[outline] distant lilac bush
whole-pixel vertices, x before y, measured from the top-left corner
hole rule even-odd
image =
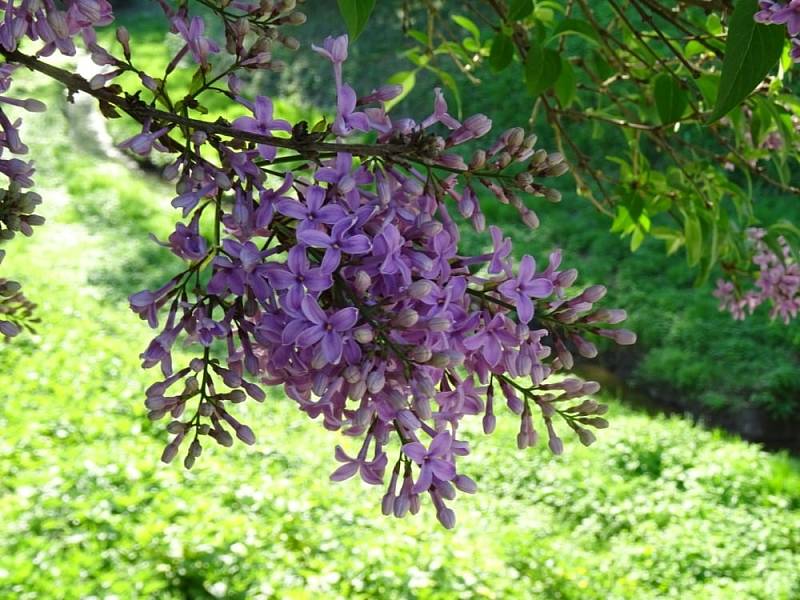
[[[427,494],[442,525],[452,528],[456,518],[446,502],[477,487],[457,459],[470,453],[459,428],[465,416],[481,416],[485,433],[494,431],[498,398],[519,421],[518,448],[533,446],[539,437],[533,416],[542,420],[550,449],[558,455],[564,448],[555,423],[560,420],[588,446],[595,440],[591,428],[604,428],[606,406],[585,397],[598,391],[598,383],[558,376],[573,369],[573,353],[595,358],[594,335],[632,345],[635,334],[614,326],[627,318],[624,310],[596,308],[606,291],[600,284],[576,290],[577,270],[561,268],[561,252],[553,251],[543,265],[527,254],[514,266],[511,240],[491,226],[491,251],[472,257],[459,252],[460,220],[483,232],[488,228],[477,197],[487,193],[518,210],[521,220],[534,228],[539,220],[523,199],[525,194],[557,201],[560,194],[541,181],[567,171],[563,155],[536,148],[536,137],[514,127],[474,150],[491,129],[491,119],[479,113],[460,121],[451,115],[441,91],[434,90],[433,111],[421,120],[390,117],[383,105],[402,91],[387,85],[361,97],[344,79],[348,36],[330,37],[314,50],[332,64],[337,107],[333,121],[313,127],[276,118],[269,97],[245,98],[237,72],[284,67],[271,54],[272,45],[298,46],[279,26],[305,21],[292,2],[232,2],[212,9],[225,25],[225,44],[210,39],[203,15],[190,14],[186,5],[161,4],[173,33],[184,42],[160,78],[134,66],[127,30],[116,30],[122,56],[100,46],[93,28],[112,23],[111,6],[103,0],[69,1],[63,11],[50,1],[26,1],[7,7],[0,31],[0,46],[9,63],[4,68],[4,91],[9,89],[13,65],[24,65],[96,98],[107,117],[125,113],[141,124],[141,132],[120,145],[142,156],[155,151],[171,157],[164,176],[177,182],[172,204],[184,217],[164,244],[188,264],[160,288],[131,295],[130,308],[159,332],[141,355],[144,368],[159,366],[164,377],[145,391],[150,419],[171,418],[166,430],[174,435],[161,456],[168,463],[184,449],[184,465],[191,469],[207,436],[226,447],[236,438],[253,445],[255,432],[235,417],[233,406],[250,398],[265,401],[263,386],[280,385],[309,417],[362,442],[354,457],[337,446],[334,481],[358,475],[369,484],[384,485],[392,446],[397,451],[381,506],[385,514],[416,513]],[[32,165],[15,158],[0,162],[0,170],[10,179],[11,223],[24,232],[40,221],[29,216],[37,198],[20,192],[31,185]],[[78,38],[103,71],[89,81],[40,59],[55,52],[74,55]],[[201,120],[203,94],[220,94],[252,113],[231,122]],[[192,89],[179,100],[169,95],[169,75],[189,60],[197,66]],[[20,124],[1,113],[3,149],[20,156],[27,151],[18,134]],[[125,73],[135,73],[144,88],[139,95],[126,94],[113,80]],[[173,350],[181,343],[199,352],[188,364],[173,365]],[[3,97],[1,101],[33,111],[43,108],[36,101]],[[41,44],[34,55],[17,48],[24,38]],[[468,155],[458,150],[468,142],[473,149]],[[4,335],[16,333],[3,324]]]
[[[791,249],[782,236],[777,239],[779,255],[765,242],[767,232],[760,228],[751,228],[748,232],[754,251],[752,262],[757,266],[759,275],[755,282],[756,288],[742,293],[733,282],[723,279],[718,280],[715,295],[720,301],[720,309],[729,311],[735,319],[743,319],[764,302],[769,302],[772,306],[770,313],[771,318],[781,317],[786,324],[797,317],[800,306],[800,267],[794,259]]]

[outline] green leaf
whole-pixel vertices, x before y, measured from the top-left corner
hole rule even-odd
[[[415,29],[410,29],[405,33],[410,37],[417,41],[419,43],[424,46],[429,46],[429,39],[426,33]]]
[[[702,228],[698,216],[690,213],[684,213],[684,235],[687,252],[687,259],[689,266],[694,266],[698,264],[702,256],[703,243]]]
[[[695,40],[690,40],[685,46],[684,51],[684,55],[686,59],[690,58],[707,53],[708,49],[701,43]]]
[[[565,18],[558,23],[552,35],[551,39],[564,35],[577,35],[596,44],[599,43],[599,38],[593,27],[586,21],[580,19],[570,18]]]
[[[785,31],[784,27],[756,23],[753,18],[758,6],[757,0],[739,0],[736,5],[729,26],[719,91],[715,107],[709,118],[709,122],[715,121],[723,116],[740,103],[750,94],[776,64],[780,58],[784,43]]]
[[[699,286],[705,283],[708,279],[712,270],[718,259],[719,249],[719,221],[715,218],[707,220],[703,220],[702,225],[703,235],[707,242],[707,250],[701,255],[700,268],[694,283],[695,286]]]
[[[375,6],[376,0],[337,0],[340,12],[346,25],[351,41],[355,41],[364,29]]]
[[[562,58],[561,63],[561,72],[554,86],[554,92],[562,107],[567,108],[575,101],[577,94],[577,82],[575,72],[570,63],[566,58]]]
[[[556,82],[560,74],[561,68],[561,57],[557,51],[543,48],[537,44],[531,46],[526,59],[525,68],[526,83],[529,91],[532,95],[537,96],[545,91]]]
[[[666,73],[661,73],[655,78],[654,85],[654,93],[656,106],[661,123],[666,125],[678,121],[681,117],[686,109],[688,102],[687,95],[678,82],[670,75]]]
[[[511,0],[507,19],[510,21],[518,21],[523,19],[530,15],[534,7],[532,0]]]
[[[592,50],[589,57],[590,63],[594,70],[602,80],[607,79],[616,73],[615,69],[609,65],[602,54],[596,50]]]
[[[703,97],[704,102],[709,106],[715,103],[717,92],[719,88],[719,74],[702,74],[699,78],[693,80]]]
[[[501,71],[507,67],[512,61],[514,53],[514,48],[512,40],[506,35],[500,32],[495,37],[492,43],[489,59],[489,63],[495,71]]]
[[[452,15],[451,19],[458,25],[468,31],[472,36],[475,40],[480,41],[480,31],[477,25],[473,21],[468,18],[461,15]]]

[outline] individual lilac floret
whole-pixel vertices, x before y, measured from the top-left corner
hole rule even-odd
[[[451,449],[452,438],[450,432],[444,431],[436,435],[427,450],[419,441],[403,445],[403,453],[421,467],[417,481],[412,488],[412,492],[419,493],[427,491],[435,479],[441,482],[452,481],[456,476],[456,469],[453,463],[447,459]]]
[[[258,95],[252,109],[255,117],[242,116],[233,121],[232,126],[237,129],[266,136],[272,135],[272,132],[277,130],[282,131],[291,132],[291,125],[285,120],[273,118],[273,104],[270,98]],[[276,147],[263,144],[258,144],[259,154],[266,160],[273,160],[277,152]]]
[[[205,28],[205,24],[202,17],[194,16],[190,20],[180,17],[175,17],[172,21],[173,26],[180,36],[184,39],[195,61],[205,67],[209,67],[208,59],[210,54],[219,52],[221,48],[212,40],[204,36]]]
[[[323,46],[321,47],[312,44],[311,48],[329,60],[333,64],[337,94],[342,85],[342,65],[348,56],[348,37],[346,34],[338,37],[327,37],[323,42]]]
[[[357,473],[359,473],[363,481],[371,485],[381,485],[383,482],[383,474],[388,461],[388,458],[385,453],[380,453],[380,455],[372,460],[367,460],[365,455],[368,445],[365,443],[362,450],[356,458],[352,458],[345,453],[341,446],[337,445],[335,449],[335,454],[336,460],[344,464],[332,473],[330,477],[331,481],[342,481],[348,479]]]
[[[341,358],[344,340],[344,334],[350,331],[355,325],[359,317],[357,309],[351,307],[341,309],[331,314],[327,314],[311,296],[305,296],[301,302],[302,312],[310,324],[297,338],[297,343],[305,348],[320,342],[320,348],[323,356],[329,363],[336,364]]]
[[[531,298],[545,298],[553,292],[553,284],[549,279],[541,277],[535,277],[535,261],[532,256],[526,255],[521,260],[517,277],[508,279],[498,287],[498,291],[515,304],[518,316],[521,322],[527,324],[534,317],[534,307]]]
[[[277,266],[268,272],[268,278],[275,290],[287,290],[287,301],[291,307],[300,308],[301,303],[307,291],[317,293],[325,291],[333,285],[331,274],[318,267],[312,268],[305,249],[300,246],[295,246],[289,250],[285,268]]]
[[[276,204],[276,208],[281,214],[299,220],[299,230],[310,229],[315,229],[320,225],[332,225],[344,219],[347,215],[345,209],[337,204],[326,204],[326,191],[318,186],[313,186],[307,189],[303,202],[289,198],[281,198]]]

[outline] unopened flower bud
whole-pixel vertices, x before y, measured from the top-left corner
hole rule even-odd
[[[543,191],[545,198],[551,202],[556,203],[560,202],[562,198],[562,195],[560,191],[552,188],[545,188]]]
[[[366,379],[366,385],[369,392],[374,394],[380,392],[384,388],[385,384],[385,377],[381,371],[373,371],[369,373]]]
[[[592,343],[577,335],[572,338],[574,342],[579,353],[582,356],[586,358],[595,358],[598,353],[596,346]]]
[[[413,282],[408,288],[408,293],[411,298],[420,299],[428,295],[433,288],[433,284],[429,281],[424,279],[420,279]]]
[[[582,385],[581,393],[588,395],[597,394],[595,393],[599,392],[601,387],[599,383],[595,381],[587,381]],[[591,399],[589,402],[593,402]]]
[[[577,269],[572,268],[564,271],[560,272],[556,279],[556,284],[560,287],[567,288],[571,286],[577,279],[578,273]]]
[[[487,156],[486,155],[486,151],[481,149],[477,149],[473,154],[468,166],[470,170],[478,170],[482,169],[485,165]]]
[[[607,291],[606,287],[602,285],[594,285],[587,288],[581,295],[581,299],[591,303],[595,303],[604,297]]]
[[[542,164],[546,161],[548,156],[546,150],[540,149],[535,152],[531,159],[531,167],[537,167]]]
[[[455,512],[451,509],[445,507],[438,511],[437,512],[437,518],[442,525],[447,529],[453,529],[456,522]]]
[[[554,434],[550,436],[548,445],[552,453],[560,456],[563,452],[563,440]]]
[[[387,493],[382,497],[381,506],[382,513],[384,516],[388,516],[392,514],[395,500],[395,496],[391,493]]]
[[[180,421],[173,421],[168,424],[166,428],[167,432],[173,434],[177,434],[186,431],[188,425]]]
[[[353,331],[353,337],[358,343],[362,344],[366,344],[372,342],[374,338],[373,330],[366,326],[362,326]]]
[[[599,417],[590,417],[588,418],[581,418],[580,422],[594,427],[598,429],[603,429],[608,428],[609,424],[607,420],[603,418]]]
[[[570,169],[567,163],[562,162],[549,168],[545,171],[545,175],[553,177],[558,177],[566,173]]]
[[[354,281],[354,287],[356,291],[360,294],[364,294],[368,290],[372,283],[370,276],[363,270],[359,270],[356,275]]]
[[[448,331],[451,327],[451,321],[448,317],[442,316],[437,316],[430,318],[427,322],[428,329],[429,329],[433,332],[441,332]]]
[[[612,335],[607,336],[615,341],[618,345],[632,345],[636,343],[637,339],[636,333],[626,329],[618,329],[612,331]]]
[[[410,359],[414,362],[423,364],[428,362],[432,356],[432,352],[429,348],[422,346],[418,346],[413,348],[410,354]]]
[[[210,434],[218,443],[224,447],[231,447],[233,444],[233,439],[230,433],[224,430],[219,429],[210,431]]]
[[[254,433],[250,427],[246,425],[240,425],[236,430],[237,437],[243,442],[248,445],[253,445],[255,442],[255,438]]]
[[[453,483],[460,491],[471,494],[475,493],[477,490],[477,485],[474,480],[467,476],[459,474],[453,479]]]
[[[523,140],[522,146],[524,149],[529,150],[533,148],[538,140],[538,136],[535,134],[530,134]]]
[[[583,428],[577,428],[576,431],[578,435],[580,442],[585,446],[589,446],[596,441],[596,437],[590,430]]]
[[[485,414],[482,420],[482,427],[485,434],[491,434],[495,430],[496,424],[496,418],[494,414]]]
[[[536,213],[528,209],[524,209],[521,213],[522,219],[525,224],[532,229],[535,229],[539,227],[540,222]]]
[[[437,368],[447,368],[450,364],[450,357],[446,353],[434,352],[428,364]]]
[[[392,321],[392,325],[402,328],[409,328],[414,326],[419,319],[419,313],[413,309],[407,308],[400,311]]]
[[[161,457],[161,461],[168,464],[174,459],[178,452],[180,444],[183,439],[184,435],[180,433],[173,441],[166,445],[163,452]]]
[[[349,383],[355,383],[361,379],[361,374],[358,368],[354,365],[349,365],[344,371],[342,375],[345,380]]]

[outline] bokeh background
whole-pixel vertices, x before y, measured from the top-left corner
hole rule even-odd
[[[338,485],[328,481],[338,436],[311,422],[276,389],[263,405],[242,406],[259,439],[254,447],[208,448],[191,473],[157,461],[166,438],[162,423],[149,423],[141,398],[152,376],[140,369],[137,356],[152,334],[127,308],[126,295],[161,282],[179,267],[171,255],[148,239],[149,231],[164,240],[178,215],[168,205],[170,190],[150,164],[138,164],[114,147],[136,129],[122,120],[104,123],[91,102],[78,96],[72,104],[57,84],[20,72],[14,79],[51,108],[46,114],[25,116],[24,135],[37,162],[37,182],[48,223],[29,238],[9,243],[3,275],[21,281],[43,320],[35,333],[0,345],[0,598],[631,598],[800,598],[800,463],[790,455],[800,441],[800,326],[769,321],[763,312],[741,323],[719,313],[709,285],[696,288],[681,256],[668,257],[654,238],[633,254],[586,201],[566,192],[560,205],[535,206],[543,226],[530,232],[508,208],[484,199],[485,215],[514,239],[516,252],[542,256],[559,246],[584,283],[607,283],[610,305],[626,307],[641,341],[635,348],[605,352],[598,368],[583,371],[604,380],[612,425],[589,450],[570,440],[562,457],[552,457],[546,449],[515,450],[516,420],[504,418],[492,438],[471,427],[469,469],[481,492],[457,500],[457,528],[443,531],[426,506],[419,516],[399,520],[380,516],[380,491],[353,480]],[[303,44],[283,74],[260,74],[248,81],[248,90],[274,96],[279,117],[313,122],[334,103],[330,69],[307,45],[344,29],[333,1],[306,1],[309,23],[296,31]],[[396,2],[379,2],[370,28],[353,48],[344,72],[357,90],[368,91],[409,66],[404,62]],[[465,113],[486,112],[498,129],[526,123],[532,103],[511,73],[485,78],[478,87],[460,80]],[[130,29],[137,66],[156,74],[178,47],[153,4],[115,3],[119,21]],[[396,112],[424,116],[430,111],[434,78],[423,73]],[[756,210],[800,221],[797,199],[763,196]],[[613,144],[579,128],[573,135],[582,147],[613,154]],[[486,247],[488,239],[464,230],[466,248]],[[210,118],[242,114],[220,102],[212,105]],[[86,72],[94,67],[81,55],[71,63]]]

